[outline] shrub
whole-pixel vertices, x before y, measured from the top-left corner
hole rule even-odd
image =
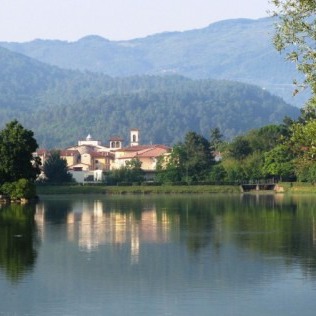
[[[11,199],[15,200],[16,199],[23,199],[21,198],[29,199],[34,198],[36,195],[36,189],[34,184],[32,181],[25,179],[19,179],[19,180],[15,182],[5,183],[2,185],[1,189],[4,194],[8,195]]]

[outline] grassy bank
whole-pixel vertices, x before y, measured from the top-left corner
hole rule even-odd
[[[107,194],[111,195],[128,194],[170,194],[193,193],[240,193],[240,189],[238,185],[184,185],[172,185],[150,186],[116,186],[94,185],[90,185],[53,185],[37,186],[37,194],[40,195],[67,194]],[[290,194],[293,193],[303,193],[316,194],[316,185],[308,183],[293,183],[283,182],[278,185],[283,189],[278,192]],[[263,193],[266,191],[260,191]]]
[[[117,194],[157,194],[180,193],[240,193],[239,186],[221,185],[207,185],[185,186],[173,186],[169,185],[155,186],[113,186],[91,185],[77,185],[57,186],[37,186],[37,195],[64,194],[108,194],[112,195]]]
[[[279,183],[279,186],[283,187],[285,193],[307,193],[312,194],[316,193],[316,184],[297,182],[290,183],[286,182],[281,182],[283,183]]]

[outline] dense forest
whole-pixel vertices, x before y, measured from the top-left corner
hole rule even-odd
[[[183,139],[185,133],[191,130],[208,137],[210,129],[218,127],[227,139],[253,128],[279,122],[287,115],[295,119],[299,114],[299,109],[288,105],[281,99],[256,86],[229,81],[209,80],[195,80],[176,75],[162,76],[137,76],[125,78],[114,78],[101,74],[65,70],[44,64],[22,55],[0,48],[0,126],[3,127],[9,120],[16,119],[29,129],[33,130],[40,147],[51,148],[60,148],[71,145],[89,134],[106,144],[110,136],[119,135],[127,140],[130,128],[139,128],[141,132],[141,143],[162,143],[171,145]]]

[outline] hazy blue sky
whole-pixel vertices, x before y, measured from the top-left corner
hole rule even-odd
[[[270,7],[269,0],[1,0],[0,19],[0,41],[28,41],[36,38],[47,39],[76,40],[84,36],[93,34],[102,36],[111,40],[121,40],[135,38],[166,31],[179,31],[205,27],[216,21],[233,18],[258,18],[268,16],[267,11]]]

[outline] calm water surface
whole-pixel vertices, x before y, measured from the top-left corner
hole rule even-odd
[[[97,196],[59,196],[41,197],[39,204],[32,206],[13,206],[0,208],[0,315],[138,315],[239,315],[243,316],[252,315],[316,315],[316,198],[307,195],[286,197],[279,195],[183,195],[179,196],[129,196],[119,197]]]

